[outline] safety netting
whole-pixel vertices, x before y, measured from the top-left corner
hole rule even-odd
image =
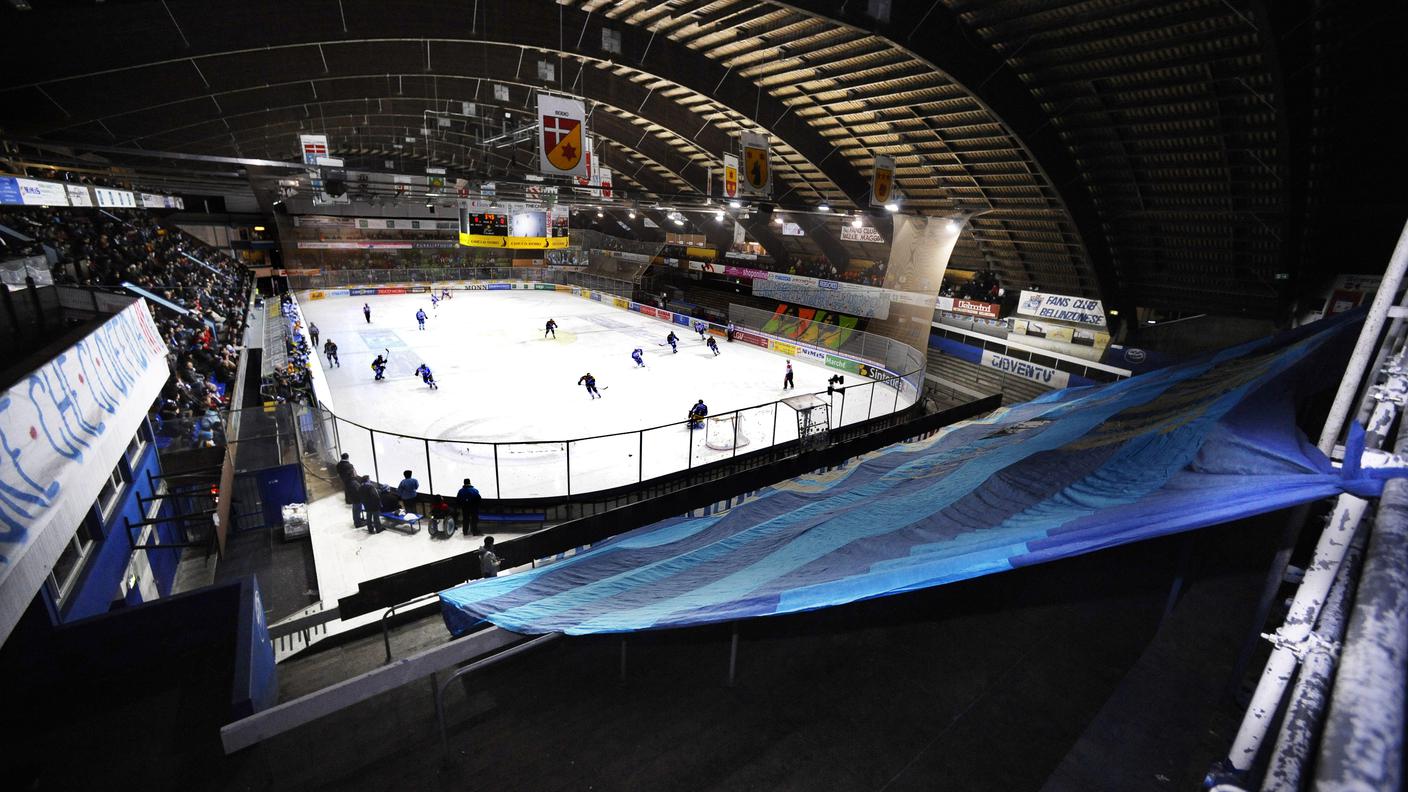
[[[1337,382],[1361,316],[1352,314],[1115,383],[1063,390],[947,429],[923,441],[887,447],[836,470],[789,480],[724,513],[670,519],[619,535],[575,556],[532,571],[470,582],[440,593],[444,620],[456,636],[487,622],[519,633],[607,633],[690,626],[810,610],[935,586],[1229,521],[1345,492],[1373,497],[1382,483],[1355,463],[1338,469],[1296,429],[1295,412],[1299,395]]]

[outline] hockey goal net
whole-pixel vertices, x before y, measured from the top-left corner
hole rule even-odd
[[[705,443],[708,448],[718,450],[731,450],[746,446],[750,443],[736,414],[710,416],[706,422],[706,434]]]

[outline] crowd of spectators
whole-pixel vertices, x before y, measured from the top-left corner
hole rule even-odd
[[[281,298],[281,314],[287,324],[286,343],[286,360],[283,366],[276,369],[262,380],[261,392],[268,401],[285,402],[306,401],[311,405],[317,405],[312,390],[312,376],[308,358],[315,353],[310,342],[308,329],[304,327],[301,316],[291,295],[285,293]]]
[[[235,381],[249,285],[248,276],[233,259],[180,232],[159,225],[156,216],[139,211],[21,209],[0,212],[0,223],[32,241],[0,233],[0,257],[43,255],[51,262],[55,283],[113,290],[129,282],[187,311],[184,315],[157,304],[149,307],[167,345],[172,375],[153,410],[162,434],[184,444],[216,445],[223,442],[223,414],[229,402],[228,390]]]
[[[877,287],[883,287],[887,265],[884,261],[875,262],[869,268],[850,265],[841,271],[824,256],[794,256],[786,273],[822,279],[826,279]]]
[[[1004,290],[997,274],[989,271],[975,272],[971,279],[963,280],[945,276],[940,292],[941,296],[977,301],[995,303],[1001,302],[1004,295]]]

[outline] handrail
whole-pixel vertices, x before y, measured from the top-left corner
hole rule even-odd
[[[383,614],[380,619],[385,649],[385,663],[389,663],[393,660],[390,642],[389,629],[389,619],[394,615],[398,608],[423,600],[428,600],[439,595],[435,592],[430,592],[391,606]]]
[[[448,756],[448,739],[444,715],[443,696],[445,691],[454,680],[473,672],[528,650],[562,637],[562,633],[548,633],[512,646],[466,665],[458,669],[449,677],[436,685],[434,704],[443,753]]]

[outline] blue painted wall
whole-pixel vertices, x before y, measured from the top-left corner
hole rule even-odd
[[[140,455],[132,461],[128,483],[119,503],[108,520],[103,524],[86,560],[80,579],[63,603],[60,621],[67,622],[109,612],[131,560],[131,547],[125,534],[128,519],[135,523],[146,519],[146,507],[138,498],[153,496],[153,486],[147,475],[157,476],[162,473],[155,443],[149,442]],[[163,596],[170,594],[180,553],[177,549],[150,552],[148,556],[159,592]],[[157,527],[160,543],[166,544],[180,541],[173,526],[164,524]],[[141,602],[140,593],[128,596],[128,604]],[[134,539],[140,539],[140,529],[133,529]],[[126,459],[119,464],[128,465]]]

